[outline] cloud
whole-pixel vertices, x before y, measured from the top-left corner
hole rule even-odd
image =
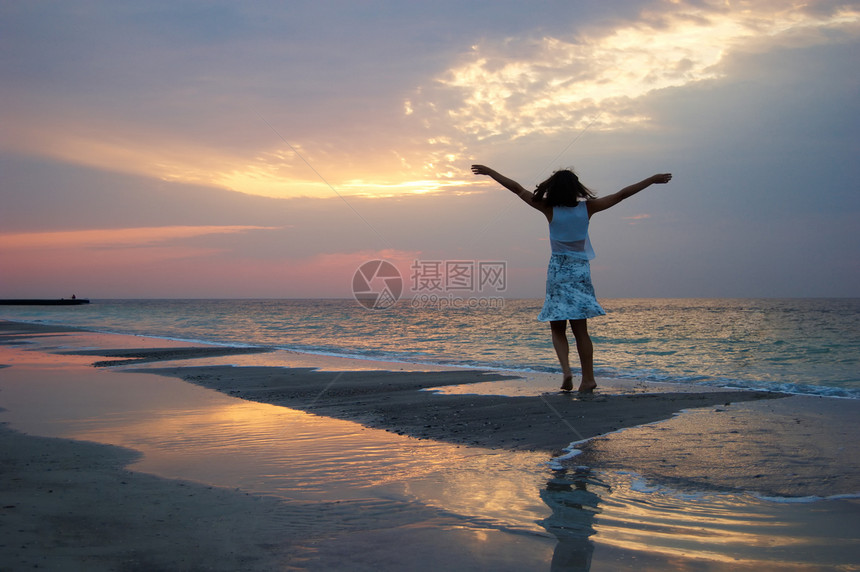
[[[635,224],[641,220],[645,220],[651,218],[651,214],[639,214],[635,215],[622,217],[624,221],[625,220],[631,221],[630,224]]]
[[[849,6],[827,7],[818,3],[818,10],[809,10],[806,4],[764,3],[743,3],[736,8],[722,3],[665,2],[645,12],[638,19],[610,27],[584,27],[569,36],[539,35],[530,30],[517,37],[482,40],[433,83],[422,86],[406,104],[414,119],[443,129],[431,142],[442,144],[435,155],[457,158],[468,143],[499,145],[538,134],[544,137],[583,130],[604,131],[639,129],[654,120],[640,100],[656,92],[724,78],[726,57],[740,50],[806,46],[836,42],[856,35],[860,25],[860,9]]]
[[[0,263],[0,287],[49,288],[73,278],[93,295],[248,296],[349,295],[346,285],[360,257],[386,250],[436,260],[506,260],[510,277],[509,296],[542,296],[547,248],[545,220],[498,185],[468,173],[470,162],[487,163],[529,187],[554,169],[573,166],[596,193],[605,195],[655,172],[675,172],[671,185],[649,190],[602,215],[592,228],[598,258],[593,269],[600,295],[769,295],[773,290],[795,295],[856,294],[858,250],[851,221],[860,213],[856,191],[860,88],[855,71],[859,36],[857,3],[829,2],[667,0],[578,3],[550,0],[538,6],[502,0],[490,12],[475,3],[327,2],[216,4],[191,2],[6,3],[0,25],[0,122],[0,229],[21,246]],[[802,252],[831,253],[800,266],[782,251],[804,223]]]
[[[279,5],[144,4],[20,5],[8,11],[3,37],[10,56],[0,68],[4,101],[0,149],[163,180],[219,187],[267,197],[327,197],[333,189],[346,195],[387,196],[464,189],[474,182],[462,176],[470,158],[488,146],[585,130],[602,131],[648,128],[654,119],[640,101],[654,92],[723,77],[725,58],[736,50],[839,41],[839,34],[857,30],[858,9],[828,4],[657,2],[634,13],[629,5],[607,3],[600,19],[588,20],[592,8],[559,10],[558,17],[547,23],[548,14],[501,2],[492,16],[459,4],[456,18],[444,17],[443,7],[389,5],[384,11],[344,2],[335,9],[310,3]]]
[[[409,16],[391,8],[380,13],[359,5],[322,6],[317,3],[214,5],[208,2],[170,3],[94,3],[5,6],[0,38],[7,57],[0,61],[3,130],[0,136],[0,150],[166,180],[216,186],[264,196],[327,196],[331,191],[307,163],[337,187],[343,182],[372,181],[386,186],[397,185],[401,192],[427,189],[411,166],[418,157],[408,150],[408,135],[399,135],[402,103],[399,93],[414,83],[427,56],[411,41],[389,49],[389,43],[410,33],[392,22],[385,35],[372,32],[388,19]],[[355,193],[374,193],[374,185],[366,184]]]
[[[278,227],[244,226],[173,226],[167,227],[123,228],[119,229],[97,229],[66,231],[0,233],[0,250],[15,251],[38,249],[82,249],[105,248],[124,248],[146,246],[180,239],[217,234],[228,234],[244,232],[251,230],[271,230]]]

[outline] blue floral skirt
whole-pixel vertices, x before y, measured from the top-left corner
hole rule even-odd
[[[544,322],[551,321],[585,319],[605,315],[605,311],[597,301],[591,279],[589,261],[572,256],[553,253],[550,259],[547,272],[546,293],[545,303],[537,319]]]

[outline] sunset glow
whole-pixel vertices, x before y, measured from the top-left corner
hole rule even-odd
[[[0,255],[5,263],[0,289],[8,296],[34,292],[74,275],[91,295],[126,296],[132,274],[175,295],[196,296],[198,285],[214,295],[311,295],[322,290],[311,270],[302,286],[283,277],[283,268],[320,268],[310,261],[389,250],[449,259],[506,259],[526,280],[512,291],[519,296],[541,296],[545,225],[494,184],[470,174],[471,163],[489,164],[530,188],[555,169],[573,167],[598,194],[607,194],[659,171],[676,173],[672,187],[653,192],[595,227],[593,241],[601,259],[595,270],[617,285],[639,283],[650,273],[651,295],[707,295],[714,286],[725,295],[821,295],[853,292],[858,256],[850,230],[860,206],[855,194],[857,125],[844,119],[857,115],[856,50],[860,37],[860,10],[854,3],[657,0],[653,2],[532,7],[498,6],[492,12],[466,4],[454,16],[428,5],[379,11],[371,19],[352,3],[334,9],[301,2],[284,7],[207,6],[193,2],[176,11],[123,2],[73,8],[68,5],[9,4],[0,30],[8,56],[0,68],[3,170]],[[771,247],[793,239],[799,216],[793,205],[806,200],[811,189],[826,190],[810,214],[824,257],[803,273]],[[232,287],[215,288],[207,276],[253,274],[255,280],[214,280]],[[349,296],[348,283],[322,288],[328,295]],[[671,277],[655,268],[687,269]],[[700,260],[724,261],[724,267],[706,267]],[[644,267],[652,253],[665,258]],[[731,260],[720,248],[743,254]],[[625,234],[635,222],[636,239]]]
[[[107,229],[0,234],[0,251],[50,248],[61,249],[99,248],[112,248],[149,245],[170,240],[225,233],[229,234],[253,230],[271,229],[271,227],[215,226],[206,226],[202,227],[159,227]]]
[[[860,10],[845,9],[831,15],[816,16],[793,10],[774,11],[773,7],[757,4],[761,11],[745,10],[716,13],[698,9],[648,14],[642,21],[607,31],[584,31],[576,38],[543,37],[532,41],[524,52],[512,43],[475,45],[463,65],[451,69],[439,82],[444,86],[466,94],[457,108],[447,111],[459,131],[484,139],[496,136],[515,137],[589,127],[593,129],[617,129],[646,122],[651,118],[635,112],[636,101],[654,91],[722,77],[726,72],[722,64],[736,50],[753,48],[767,38],[781,41],[798,38],[807,45],[828,42],[825,31],[852,28],[856,31],[860,18]]]

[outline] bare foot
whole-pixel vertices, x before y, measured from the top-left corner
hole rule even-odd
[[[564,376],[563,381],[561,388],[562,391],[572,391],[573,388],[572,375],[566,375],[568,376]]]
[[[583,380],[578,388],[578,392],[583,394],[592,393],[597,386],[596,381],[587,381]]]

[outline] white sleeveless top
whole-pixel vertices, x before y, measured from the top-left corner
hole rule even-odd
[[[559,206],[554,206],[552,220],[549,225],[549,230],[552,253],[573,256],[589,261],[595,257],[588,235],[588,229],[589,221],[586,201],[581,201],[575,207]]]

